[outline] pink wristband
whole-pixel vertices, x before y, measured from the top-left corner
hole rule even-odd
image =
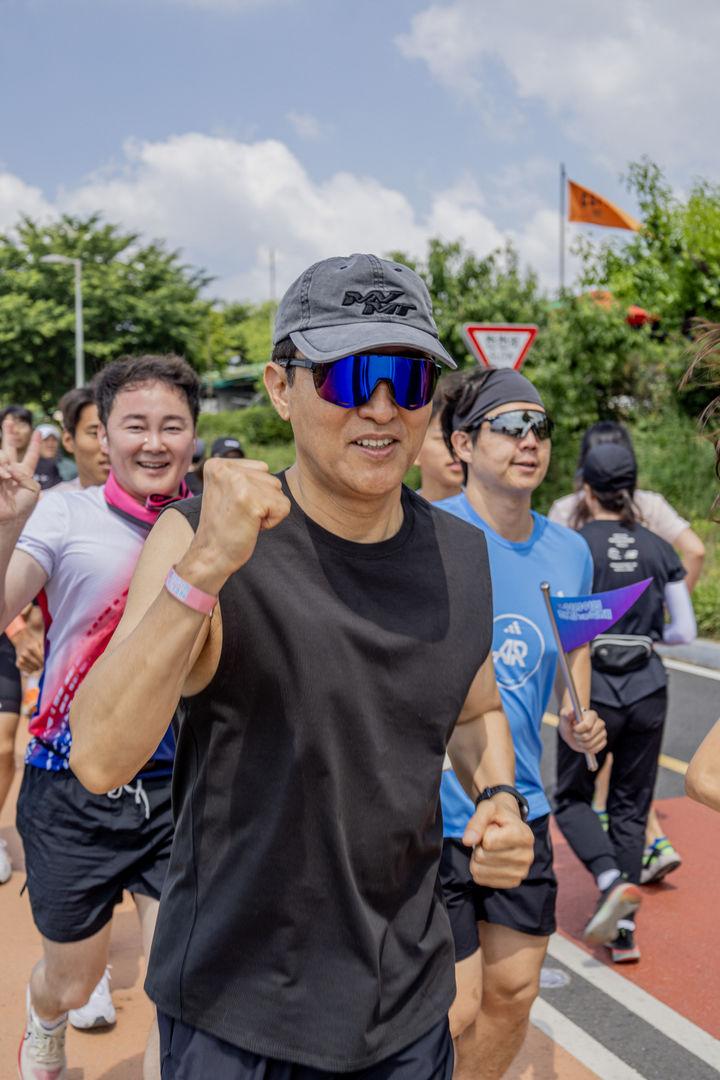
[[[193,586],[178,575],[175,569],[171,566],[165,581],[165,586],[169,593],[182,603],[194,610],[210,616],[218,600],[218,596],[213,596]]]

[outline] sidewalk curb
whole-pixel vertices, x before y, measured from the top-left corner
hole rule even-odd
[[[656,650],[664,658],[677,660],[720,671],[720,642],[702,638],[698,638],[693,642],[687,645],[668,646],[664,645],[657,645]]]

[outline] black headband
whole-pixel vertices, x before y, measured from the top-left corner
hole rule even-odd
[[[533,403],[544,409],[542,400],[537,390],[527,378],[513,369],[493,369],[479,389],[471,405],[464,415],[454,414],[453,419],[453,430],[471,430],[477,420],[486,416],[495,409],[511,402],[524,402]]]

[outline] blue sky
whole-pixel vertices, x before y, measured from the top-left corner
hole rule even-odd
[[[649,153],[680,191],[698,174],[719,180],[720,151],[715,144],[720,10],[706,0],[587,3],[544,0],[367,0],[359,5],[340,0],[0,0],[0,229],[9,229],[22,211],[38,218],[101,211],[106,219],[161,239],[216,277],[210,292],[229,299],[267,299],[269,252],[275,253],[279,291],[314,259],[355,250],[403,250],[422,258],[430,235],[460,240],[482,256],[510,237],[549,290],[557,284],[558,167],[564,160],[569,176],[637,213],[619,178],[629,161]]]

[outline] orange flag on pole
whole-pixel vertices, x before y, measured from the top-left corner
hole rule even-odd
[[[635,219],[612,203],[588,189],[568,180],[569,190],[569,203],[568,220],[572,222],[580,222],[609,227],[632,230],[638,230],[641,226]]]

